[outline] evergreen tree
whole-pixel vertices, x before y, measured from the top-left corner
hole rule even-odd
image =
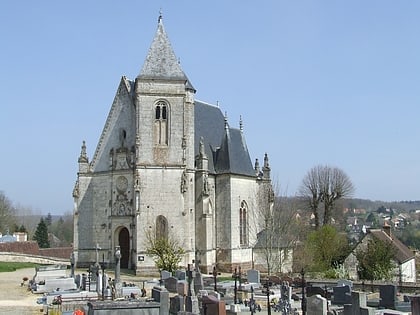
[[[36,242],[37,241],[39,247],[42,248],[49,248],[50,246],[48,238],[48,229],[46,224],[43,218],[41,218],[34,235],[33,238]]]

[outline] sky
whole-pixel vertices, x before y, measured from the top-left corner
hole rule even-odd
[[[0,1],[0,141],[2,148],[0,156],[0,189],[16,206],[30,209],[35,213],[60,215],[73,212],[72,191],[77,178],[78,160],[82,141],[86,140],[88,157],[92,159],[122,75],[134,80],[140,71],[157,28],[158,15],[162,12],[164,26],[182,68],[197,91],[196,99],[218,105],[227,114],[230,126],[238,126],[242,116],[245,135],[252,162],[268,154],[273,180],[282,195],[295,195],[305,174],[315,165],[327,165],[340,168],[348,175],[356,188],[354,198],[388,201],[420,199],[420,36],[420,1],[370,0],[335,1],[231,0],[198,1],[194,0],[129,1],[92,0],[88,1],[31,1]]]

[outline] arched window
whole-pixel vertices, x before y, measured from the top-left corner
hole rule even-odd
[[[241,204],[239,211],[239,221],[240,245],[243,246],[247,246],[248,244],[248,209],[247,205],[245,201],[242,201]]]
[[[167,145],[168,143],[168,106],[166,102],[162,101],[158,101],[155,106],[155,113],[154,134],[155,144],[158,145]]]
[[[165,216],[159,215],[156,219],[156,239],[167,239],[168,237],[168,222]]]

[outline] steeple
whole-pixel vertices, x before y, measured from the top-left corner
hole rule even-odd
[[[158,27],[154,38],[145,61],[138,77],[142,79],[171,79],[188,80],[181,68],[177,58],[173,50],[163,25],[162,14],[160,13],[158,20]]]

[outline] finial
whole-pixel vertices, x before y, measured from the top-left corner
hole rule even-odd
[[[160,24],[162,20],[162,8],[160,8],[159,13],[158,23]]]
[[[88,159],[86,151],[86,144],[84,140],[83,140],[82,144],[80,158],[79,156],[78,162],[80,163],[82,162],[87,163],[88,161]]]
[[[228,121],[227,112],[225,112],[225,118],[224,116],[225,124],[225,129],[229,128],[228,127]]]
[[[243,124],[242,117],[240,114],[240,119],[239,124],[240,130],[242,133],[243,129]]]

